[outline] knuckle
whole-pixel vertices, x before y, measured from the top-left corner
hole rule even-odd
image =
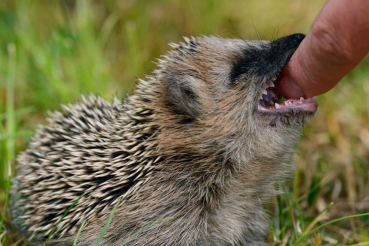
[[[315,24],[313,27],[311,32],[312,36],[313,48],[315,52],[317,57],[324,57],[324,59],[328,60],[333,63],[342,64],[347,63],[351,61],[353,57],[353,53],[350,49],[350,45],[345,38],[343,33],[338,33],[334,28],[329,25],[325,24]]]

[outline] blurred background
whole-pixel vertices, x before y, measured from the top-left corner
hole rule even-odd
[[[126,93],[132,93],[137,81],[156,67],[153,61],[169,49],[168,42],[180,42],[183,36],[211,35],[247,39],[272,39],[298,32],[307,33],[313,20],[325,2],[321,0],[296,1],[292,0],[200,0],[149,0],[100,1],[78,0],[40,0],[36,1],[18,0],[0,0],[0,227],[0,244],[17,245],[10,230],[4,228],[8,223],[4,215],[7,205],[9,181],[16,168],[15,158],[19,152],[25,148],[38,124],[46,123],[47,111],[60,110],[60,103],[74,102],[80,98],[80,94],[97,93],[110,100],[115,94],[123,98]],[[286,193],[273,198],[271,204],[266,205],[270,212],[270,243],[276,245],[369,245],[369,216],[360,216],[353,218],[347,216],[369,212],[369,105],[366,100],[369,95],[369,61],[368,56],[357,68],[344,78],[341,84],[330,92],[317,98],[320,108],[318,114],[308,127],[297,147],[297,153],[293,158],[292,178],[278,187]],[[326,225],[336,219],[341,221]]]

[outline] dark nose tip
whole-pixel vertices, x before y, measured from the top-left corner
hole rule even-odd
[[[300,46],[299,45],[305,37],[306,35],[301,33],[297,33],[297,34],[290,35],[290,38],[296,47]]]

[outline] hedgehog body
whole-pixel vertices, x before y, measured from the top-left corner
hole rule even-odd
[[[275,182],[289,172],[288,162],[303,126],[316,110],[316,102],[285,103],[283,110],[273,107],[276,100],[270,92],[276,92],[272,87],[275,76],[288,61],[302,39],[302,35],[293,35],[273,41],[250,41],[205,37],[186,39],[186,43],[172,44],[174,50],[160,60],[158,69],[144,81],[139,82],[136,94],[128,96],[124,102],[115,99],[112,105],[99,97],[91,96],[73,105],[63,107],[64,113],[56,112],[48,118],[48,125],[40,127],[29,146],[18,158],[18,172],[12,188],[12,205],[13,221],[22,235],[37,243],[44,242],[57,222],[76,200],[81,198],[60,223],[50,242],[57,245],[71,245],[83,221],[87,223],[79,237],[78,245],[95,245],[113,207],[119,199],[120,203],[101,245],[121,245],[144,226],[153,225],[131,240],[128,245],[264,245],[267,228],[266,215],[261,202],[273,195]],[[168,217],[172,218],[159,223],[154,223]]]

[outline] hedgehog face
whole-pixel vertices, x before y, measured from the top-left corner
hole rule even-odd
[[[298,46],[306,35],[300,34],[295,34],[272,41],[249,41],[233,39],[225,39],[214,37],[203,37],[195,39],[186,39],[186,43],[172,44],[175,50],[169,53],[161,63],[161,80],[165,85],[165,103],[183,123],[189,124],[213,117],[217,114],[220,118],[229,116],[229,120],[248,119],[250,124],[266,124],[273,127],[280,126],[284,127],[290,125],[302,125],[318,110],[315,98],[306,99],[302,98],[284,98],[279,89],[278,76]]]

